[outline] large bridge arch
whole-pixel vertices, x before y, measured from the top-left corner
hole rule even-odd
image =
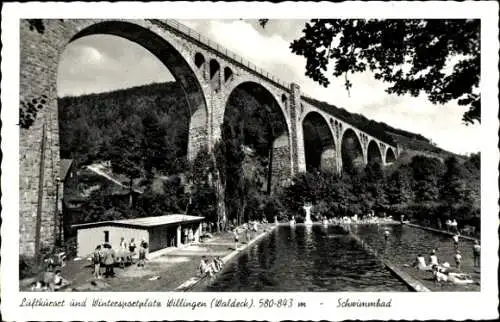
[[[78,31],[68,42],[68,44],[80,38],[95,35],[108,35],[117,36],[128,40],[141,46],[152,54],[170,71],[172,75],[182,88],[185,95],[185,99],[187,103],[186,107],[190,117],[189,126],[188,137],[187,155],[189,159],[193,159],[199,149],[202,145],[208,146],[208,112],[206,96],[201,85],[201,80],[198,75],[199,65],[205,64],[203,55],[198,52],[182,52],[181,46],[173,44],[171,40],[167,39],[154,31],[136,22],[113,20],[108,21],[99,21],[91,24]]]
[[[385,156],[385,164],[389,164],[395,162],[396,158],[396,156],[392,148],[393,147],[388,147]]]
[[[305,115],[302,121],[303,134],[304,138],[304,149],[307,171],[312,171],[316,169],[326,170],[335,172],[337,168],[337,156],[335,139],[326,119],[319,112],[311,111]]]
[[[291,175],[292,171],[291,161],[292,157],[291,152],[290,125],[283,108],[282,103],[269,87],[262,83],[242,78],[238,81],[234,82],[225,89],[225,98],[222,105],[224,109],[224,118],[221,124],[221,138],[226,139],[223,127],[229,122],[234,122],[230,115],[235,115],[234,107],[239,109],[240,115],[246,115],[245,113],[255,113],[258,109],[258,114],[250,115],[246,116],[250,117],[242,122],[249,122],[245,125],[256,126],[260,126],[265,135],[270,137],[256,151],[269,159],[266,186],[269,192],[278,185],[284,185]],[[252,97],[251,101],[246,101],[240,96],[244,93]],[[253,104],[252,110],[248,111],[248,104]],[[252,133],[246,133],[245,134],[252,136]],[[262,118],[260,120],[254,117]],[[245,131],[245,129],[239,129]]]
[[[37,111],[36,119],[28,126],[20,129],[20,253],[34,256],[37,235],[40,241],[39,247],[54,245],[58,233],[59,219],[57,214],[60,210],[61,186],[57,197],[60,157],[57,93],[58,69],[61,57],[68,44],[82,37],[101,34],[122,37],[143,47],[159,59],[169,70],[184,90],[190,116],[187,155],[192,158],[200,147],[209,143],[208,111],[206,93],[207,84],[202,83],[202,70],[195,65],[204,65],[195,56],[197,47],[186,45],[186,41],[174,33],[167,31],[147,20],[46,19],[40,21],[44,28],[40,30],[32,28],[29,20],[20,20],[20,102],[29,102],[37,100],[45,105]],[[40,152],[42,141],[46,145],[45,153],[41,157]],[[41,219],[39,232],[35,227],[36,217]]]
[[[350,171],[351,169],[363,167],[364,165],[364,157],[361,139],[356,132],[356,131],[351,128],[346,128],[342,134],[340,150],[342,161],[342,170],[345,171],[345,170]]]
[[[377,162],[375,163],[383,164],[383,158],[382,153],[379,146],[376,141],[372,139],[372,140],[369,141],[366,154],[367,154],[367,162],[370,163]]]

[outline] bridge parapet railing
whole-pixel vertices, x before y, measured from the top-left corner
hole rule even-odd
[[[165,23],[171,27],[209,47],[221,53],[235,61],[245,66],[260,75],[267,78],[272,81],[288,89],[290,85],[265,71],[254,64],[233,52],[204,36],[192,29],[174,19],[162,19],[161,22]]]

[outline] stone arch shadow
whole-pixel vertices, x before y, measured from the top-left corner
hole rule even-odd
[[[333,132],[332,132],[327,120],[319,113],[314,111],[309,111],[304,117],[302,121],[302,126],[304,141],[304,150],[306,162],[306,171],[323,170],[336,172],[338,163],[336,150],[337,146]]]
[[[379,146],[376,141],[372,139],[372,140],[369,141],[366,154],[367,154],[367,162],[370,163],[378,163],[382,165],[383,163],[383,158],[382,153]]]
[[[385,156],[385,164],[389,164],[392,163],[396,161],[396,156],[392,148],[393,147],[388,147]]]
[[[364,165],[364,154],[362,146],[361,140],[356,131],[351,128],[346,128],[341,137],[341,143],[340,150],[342,161],[342,171],[362,168]]]
[[[268,181],[266,185],[269,187],[282,186],[289,179],[292,172],[291,133],[290,125],[284,109],[283,104],[270,89],[266,86],[253,80],[246,80],[244,79],[235,83],[225,90],[226,95],[222,105],[224,118],[221,124],[221,138],[225,137],[223,126],[227,121],[229,107],[234,105],[234,101],[235,95],[238,95],[238,91],[243,91],[254,98],[266,111],[265,123],[268,127],[265,133],[271,133],[272,139],[272,145],[269,146],[269,152],[270,167],[268,171]],[[271,145],[271,140],[267,142]],[[244,108],[242,105],[238,108]]]

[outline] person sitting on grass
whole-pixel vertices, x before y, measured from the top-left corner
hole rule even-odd
[[[216,255],[215,259],[214,259],[217,270],[218,271],[222,270],[223,266],[223,262],[218,255],[217,257]]]
[[[200,272],[200,276],[203,276],[205,273],[206,267],[204,266],[206,266],[205,262],[206,260],[206,256],[202,256],[202,260],[201,258],[199,268]]]
[[[429,271],[432,269],[432,265],[426,265],[425,258],[420,254],[418,254],[416,260],[413,265],[414,268],[415,266],[419,269],[417,270],[425,271]]]
[[[56,270],[54,277],[52,288],[53,290],[57,290],[64,286],[69,284],[69,282],[65,279],[62,277],[61,272],[60,270]]]
[[[36,292],[45,292],[49,290],[48,285],[43,281],[39,280],[35,282],[31,285],[31,291]]]
[[[212,277],[214,274],[214,273],[208,259],[204,258],[206,259],[203,259],[201,265],[200,263],[201,275],[202,278],[208,276],[208,277]]]
[[[438,265],[433,265],[432,270],[433,270],[434,280],[436,285],[441,285],[441,283],[444,283],[449,282],[455,285],[460,285],[475,284],[479,283],[471,279],[470,275],[463,273],[443,272],[439,269]]]
[[[210,266],[211,271],[214,273],[214,274],[220,271],[220,270],[215,259],[215,258],[211,261]]]
[[[436,250],[432,250],[430,257],[430,263],[431,267],[433,265],[439,265],[438,260],[436,253]]]
[[[438,270],[442,273],[460,273],[461,271],[459,269],[451,267],[449,263],[448,262],[444,262],[442,265],[438,265]]]

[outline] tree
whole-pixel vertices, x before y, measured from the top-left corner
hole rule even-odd
[[[463,212],[472,212],[474,202],[468,182],[471,179],[468,170],[458,161],[456,157],[451,157],[446,160],[446,171],[442,177],[441,194],[441,199],[447,204],[449,209],[456,215],[460,212],[465,215]]]
[[[444,166],[440,160],[423,156],[414,156],[409,166],[412,168],[414,181],[414,185],[413,189],[415,193],[415,201],[418,203],[422,202],[437,201],[439,198],[439,180],[444,171]]]
[[[345,86],[348,91],[352,86],[347,74],[371,71],[376,79],[391,84],[387,89],[388,94],[410,94],[415,97],[423,92],[427,94],[430,101],[435,104],[443,104],[457,99],[459,105],[468,106],[468,111],[464,113],[463,120],[466,124],[480,122],[481,107],[480,94],[478,89],[480,77],[480,20],[450,19],[412,20],[408,19],[387,20],[371,19],[366,20],[352,19],[338,19],[332,20],[314,19],[305,25],[302,37],[292,42],[290,46],[292,52],[306,58],[306,75],[327,88],[330,82],[325,74],[332,62],[334,77],[345,76]]]
[[[413,201],[412,178],[412,171],[407,164],[400,167],[392,174],[387,182],[386,189],[388,200],[391,205],[398,205],[403,207],[407,207],[409,202]]]
[[[110,153],[112,170],[116,173],[126,175],[129,179],[129,185],[130,193],[132,193],[133,185],[133,180],[140,177],[144,168],[143,160],[142,135],[142,131],[138,130],[131,130],[140,124],[140,121],[135,122],[131,121],[119,137],[118,135],[112,144],[112,149]]]
[[[381,164],[377,162],[369,162],[365,168],[365,177],[364,177],[366,181],[365,185],[367,192],[371,195],[372,203],[372,207],[379,209],[384,209],[387,207],[388,203],[387,195],[385,189],[385,176]]]
[[[225,193],[226,183],[226,171],[227,167],[226,160],[226,149],[224,141],[218,140],[214,146],[215,172],[215,184],[217,203],[217,223],[218,221],[217,229],[225,229],[227,220],[226,211]]]
[[[214,178],[216,171],[214,160],[212,156],[206,147],[202,147],[197,154],[190,168],[189,178],[191,183],[190,200],[188,207],[188,213],[195,215],[204,216],[208,221],[221,223],[218,216],[217,207],[218,206],[216,190],[214,186]]]
[[[147,216],[159,216],[171,213],[184,213],[186,206],[187,200],[181,180],[178,176],[171,176],[167,178],[155,178],[140,197],[140,203],[143,213]]]
[[[164,139],[165,135],[163,129],[158,126],[158,119],[152,110],[148,110],[142,118],[142,125],[144,130],[141,144],[143,151],[142,153],[144,161],[144,170],[150,177],[154,168],[159,169],[159,162],[162,155],[156,151],[158,148],[162,148],[166,144]]]

